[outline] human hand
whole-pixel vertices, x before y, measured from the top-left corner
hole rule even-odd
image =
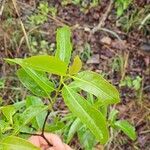
[[[51,143],[52,147],[49,147],[48,143],[42,138],[44,137],[38,136],[31,136],[29,139],[30,142],[41,149],[42,150],[74,150],[66,144],[61,141],[61,140],[57,135],[49,133],[44,133],[44,135],[49,142]]]

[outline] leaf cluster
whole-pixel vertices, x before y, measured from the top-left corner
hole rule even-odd
[[[20,134],[24,132],[31,132],[39,130],[43,127],[46,111],[51,111],[50,115],[55,116],[53,115],[58,113],[53,110],[53,107],[58,98],[62,98],[70,111],[65,117],[57,117],[53,120],[55,125],[47,123],[44,129],[46,131],[53,131],[59,128],[60,131],[64,136],[68,144],[71,141],[75,134],[77,133],[79,139],[85,149],[92,149],[97,142],[100,142],[100,144],[106,144],[109,139],[109,127],[121,130],[133,140],[136,140],[136,136],[135,129],[127,121],[123,120],[117,120],[117,110],[114,110],[108,114],[108,109],[110,105],[120,102],[119,93],[116,88],[112,85],[99,74],[92,71],[81,71],[82,67],[82,63],[78,55],[75,57],[73,63],[70,65],[72,51],[71,36],[71,32],[69,27],[65,26],[57,30],[56,40],[57,42],[57,48],[55,56],[44,55],[34,56],[28,58],[20,59],[22,58],[8,59],[5,60],[11,64],[17,64],[21,67],[17,70],[17,75],[19,79],[22,83],[32,94],[42,98],[43,99],[49,99],[49,103],[44,104],[39,98],[35,97],[28,97],[26,101],[22,101],[21,104],[26,109],[22,110],[22,106],[15,105],[3,106],[0,110],[3,115],[5,122],[9,124],[11,128],[8,135],[6,133],[7,129],[4,129],[4,125],[0,126],[0,129],[3,140],[0,143],[4,149],[7,144],[8,148],[13,143],[13,145],[18,147],[22,145],[24,147],[28,145],[27,142],[22,139],[15,137],[11,137]],[[35,149],[30,143],[28,148]],[[35,129],[30,131],[31,127]],[[62,125],[65,123],[65,126]],[[53,130],[49,130],[53,128]]]

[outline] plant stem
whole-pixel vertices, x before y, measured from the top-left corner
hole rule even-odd
[[[47,139],[44,134],[46,122],[51,111],[55,112],[54,111],[53,108],[53,104],[54,104],[58,96],[62,83],[63,77],[61,76],[59,83],[59,85],[56,91],[56,93],[53,99],[49,96],[50,102],[48,106],[48,111],[43,124],[42,130],[41,137],[43,137],[45,141],[46,141],[49,146],[53,146],[52,145]]]
[[[47,143],[50,147],[53,146],[49,141],[44,135],[45,134],[41,135],[41,136]]]
[[[48,140],[45,136],[44,133],[39,134],[33,133],[19,132],[22,134],[34,136],[38,136],[41,137],[46,141],[49,146],[53,146]]]
[[[44,135],[44,131],[46,123],[47,120],[50,113],[49,109],[48,111],[44,121],[42,129],[42,135]]]
[[[49,109],[48,111],[43,124],[41,136],[42,136],[49,146],[53,146],[52,145],[47,139],[44,134],[46,123],[47,120],[50,113]]]
[[[60,77],[59,85],[56,91],[56,93],[54,97],[51,101],[53,102],[48,105],[48,106],[51,110],[52,108],[52,107],[56,100],[60,91],[62,84],[63,80],[63,76]]]
[[[33,133],[21,132],[20,131],[21,134],[34,136],[41,136],[41,134]]]
[[[52,145],[49,141],[45,136],[44,133],[47,120],[49,115],[51,111],[55,111],[53,109],[53,105],[55,102],[57,98],[60,91],[61,87],[63,83],[63,77],[61,76],[60,78],[59,85],[56,91],[56,93],[54,97],[55,98],[51,98],[48,94],[48,97],[50,101],[50,102],[47,109],[47,116],[46,114],[45,118],[42,128],[42,133],[41,134],[31,133],[20,132],[20,133],[28,135],[36,136],[40,136],[46,141],[49,146],[53,146]]]

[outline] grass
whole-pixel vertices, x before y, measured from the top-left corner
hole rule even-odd
[[[117,22],[122,28],[124,31],[128,33],[129,32],[133,30],[138,28],[139,29],[143,31],[145,33],[150,23],[150,21],[149,17],[147,18],[146,18],[149,14],[150,13],[149,9],[150,11],[150,6],[145,6],[145,8],[138,8],[137,6],[133,6],[133,7],[130,11],[126,13],[127,14],[121,17],[120,18]],[[146,19],[144,22],[145,17]]]

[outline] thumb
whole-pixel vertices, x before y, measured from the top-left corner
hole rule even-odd
[[[71,147],[66,144],[64,144],[65,148],[65,150],[73,150]]]
[[[48,150],[55,150],[55,149],[51,147],[51,148],[46,149]]]

